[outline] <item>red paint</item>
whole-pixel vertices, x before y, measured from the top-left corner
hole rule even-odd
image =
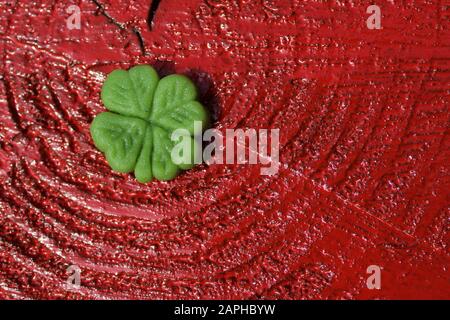
[[[127,28],[122,30],[107,21],[92,1],[73,1],[82,8],[82,30],[65,29],[67,3],[49,4],[6,0],[1,3],[0,156],[0,298],[239,298],[288,299],[449,298],[448,251],[449,189],[448,80],[449,75],[448,26],[444,4],[432,3],[377,1],[382,10],[382,30],[368,30],[365,23],[368,1],[357,1],[345,6],[337,2],[295,1],[238,1],[162,0],[151,32],[145,26],[149,1],[108,1],[107,13]],[[261,176],[257,166],[201,165],[170,182],[141,185],[132,176],[112,173],[103,157],[93,146],[88,129],[94,115],[104,110],[98,96],[105,74],[118,67],[124,68],[140,63],[154,64],[162,74],[175,72],[188,74],[201,88],[203,102],[212,110],[217,128],[281,128],[281,170],[276,177]],[[77,264],[82,268],[82,288],[78,293],[65,290],[68,265]],[[382,267],[382,290],[366,289],[366,268],[373,263]],[[143,56],[134,29],[141,31],[147,56]]]

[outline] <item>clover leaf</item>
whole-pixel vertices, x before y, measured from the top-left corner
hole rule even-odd
[[[200,121],[203,128],[207,124],[208,118],[206,110],[197,100],[197,89],[190,79],[182,75],[172,75],[159,79],[158,75],[152,67],[144,65],[140,65],[127,70],[116,70],[109,74],[102,88],[101,98],[105,106],[110,112],[104,112],[97,115],[91,125],[90,130],[95,146],[104,153],[109,164],[114,171],[125,173],[134,171],[135,176],[138,181],[143,183],[148,182],[155,178],[159,180],[171,180],[182,170],[190,169],[194,162],[179,164],[175,164],[171,158],[171,152],[174,147],[174,143],[171,139],[171,133],[177,129],[186,129],[192,142],[191,154],[187,157],[193,159],[195,148],[199,148],[193,137],[195,121]]]

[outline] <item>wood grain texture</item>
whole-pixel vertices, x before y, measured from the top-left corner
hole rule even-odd
[[[67,30],[67,1],[4,1],[0,4],[0,236],[0,298],[17,298],[123,298],[156,299],[193,298],[286,299],[449,298],[448,253],[449,190],[449,31],[448,6],[440,1],[376,1],[382,11],[382,30],[368,30],[366,9],[372,1],[161,0],[150,31],[147,21],[150,1],[104,0],[104,13],[94,1],[73,1],[81,8],[81,30]],[[88,130],[94,116],[104,110],[99,95],[104,76],[114,69],[145,63],[155,66],[161,76],[176,72],[188,75],[200,87],[200,100],[211,110],[216,128],[280,128],[280,159],[283,165],[275,177],[260,176],[258,165],[200,165],[168,183],[137,184],[132,175],[113,173],[93,144]],[[381,291],[366,288],[366,268],[373,264],[383,267]],[[80,291],[66,289],[66,268],[74,263],[82,269]]]

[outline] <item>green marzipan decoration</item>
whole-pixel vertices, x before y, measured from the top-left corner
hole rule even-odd
[[[109,74],[102,88],[101,97],[104,104],[110,112],[103,112],[96,116],[90,128],[91,134],[96,147],[104,153],[109,164],[114,171],[125,173],[134,172],[136,179],[143,184],[155,178],[159,180],[170,180],[176,177],[180,170],[186,170],[193,167],[194,151],[197,146],[193,137],[194,131],[194,121],[201,121],[203,129],[207,124],[208,118],[206,110],[197,100],[197,89],[190,79],[182,75],[172,75],[159,79],[158,75],[152,67],[145,65],[132,67],[129,71],[121,70],[116,70]],[[185,129],[189,132],[192,142],[191,153],[191,163],[176,165],[171,158],[171,152],[176,143],[171,140],[171,133],[177,129]]]

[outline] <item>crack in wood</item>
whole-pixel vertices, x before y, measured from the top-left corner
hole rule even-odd
[[[104,5],[97,0],[91,0],[95,3],[99,10],[102,15],[106,17],[108,21],[116,26],[120,29],[122,30],[126,30],[126,29],[125,25],[119,22],[111,16],[109,14],[105,9]]]
[[[145,43],[141,33],[135,26],[132,30],[132,31],[136,36],[138,40],[139,45],[142,53],[145,57],[146,53]]]
[[[127,30],[127,28],[125,24],[119,22],[108,13],[105,8],[104,5],[97,0],[92,0],[98,8],[100,12],[109,22],[117,27],[121,30]],[[145,56],[146,54],[145,43],[141,33],[138,28],[134,27],[131,30],[132,33],[136,35],[140,49],[143,55]]]
[[[157,11],[162,0],[152,0],[148,14],[147,21],[148,26],[150,30],[152,30],[154,26],[154,19]]]

